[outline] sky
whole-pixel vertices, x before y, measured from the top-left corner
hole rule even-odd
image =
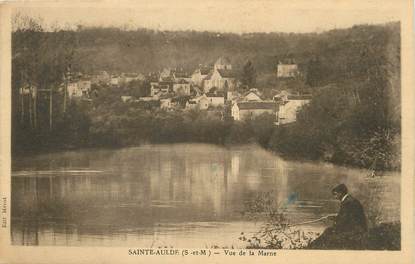
[[[41,17],[46,25],[55,25],[73,28],[79,24],[85,26],[109,26],[122,27],[127,29],[146,28],[161,30],[188,30],[242,33],[255,32],[318,32],[338,28],[350,27],[356,24],[376,24],[400,20],[401,14],[400,7],[404,0],[385,1],[381,0],[350,0],[346,1],[340,0],[305,0],[253,0],[249,1],[245,0],[192,0],[172,1],[154,0],[150,1],[116,1],[108,2],[104,1],[62,2],[47,3],[43,2],[27,4],[15,8],[14,12],[18,12],[32,16]]]

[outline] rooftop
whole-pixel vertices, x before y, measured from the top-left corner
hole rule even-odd
[[[220,59],[219,57],[215,63],[217,65],[226,65],[230,64],[230,60],[226,57],[220,57]]]
[[[276,110],[277,108],[277,104],[274,102],[240,102],[236,104],[240,110],[248,110],[261,109],[265,109]]]
[[[235,76],[234,72],[232,70],[218,69],[218,71],[221,76],[221,77],[226,78],[234,78]]]

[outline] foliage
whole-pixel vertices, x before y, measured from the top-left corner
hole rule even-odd
[[[247,242],[247,248],[252,248],[259,249],[263,248],[270,249],[298,249],[305,248],[310,242],[316,238],[318,234],[314,232],[305,232],[300,229],[290,226],[284,210],[285,208],[285,204],[279,203],[274,199],[275,195],[274,191],[258,193],[253,199],[249,200],[245,203],[245,209],[244,213],[252,218],[265,220],[257,233],[252,236],[248,237],[242,232],[239,240]]]
[[[248,60],[244,66],[243,66],[241,78],[242,84],[247,87],[251,88],[255,87],[256,81],[256,71],[254,67],[254,66],[250,60]]]

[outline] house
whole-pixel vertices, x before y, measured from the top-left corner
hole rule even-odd
[[[124,83],[128,83],[132,81],[139,80],[145,80],[145,79],[144,75],[135,73],[123,73],[121,79],[122,77],[122,82]]]
[[[261,94],[258,89],[253,88],[243,94],[241,100],[242,101],[262,101]]]
[[[232,70],[226,69],[216,69],[211,73],[204,79],[203,86],[205,92],[208,92],[211,88],[215,87],[219,89],[218,90],[227,92],[229,90],[234,90],[236,86],[236,79]]]
[[[86,97],[90,95],[92,83],[91,79],[87,78],[82,78],[75,81],[75,80],[68,82],[67,86],[67,90],[69,98],[76,97]]]
[[[153,96],[160,93],[162,94],[166,94],[172,92],[173,88],[172,89],[173,83],[171,82],[167,82],[164,81],[160,82],[151,82],[150,85],[150,95]]]
[[[199,67],[199,68],[195,70],[191,77],[191,82],[195,85],[202,87],[203,83],[203,80],[207,77],[211,70],[211,69],[205,66],[203,68],[200,64]]]
[[[19,94],[22,95],[31,95],[32,97],[36,97],[37,95],[38,90],[36,86],[32,85],[25,84],[24,86],[19,89]]]
[[[152,101],[156,101],[160,99],[156,96],[152,97],[146,96],[142,97],[139,97],[139,99],[135,101],[145,101],[147,102]]]
[[[198,97],[190,99],[186,104],[186,109],[195,109],[204,110],[208,109],[209,105],[209,101],[205,94],[203,95]]]
[[[273,100],[277,102],[283,102],[288,100],[288,96],[292,94],[286,90],[282,90],[284,91],[281,91],[273,96]]]
[[[79,83],[76,81],[72,81],[74,82],[68,82],[67,86],[67,90],[69,98],[76,97],[82,97],[83,94],[81,88],[80,90]]]
[[[86,93],[89,93],[91,91],[91,87],[92,83],[90,78],[82,78],[78,81],[78,85],[81,90]]]
[[[192,80],[191,75],[190,75],[182,69],[180,69],[173,72],[173,76],[174,82],[179,83],[177,82],[183,81],[187,81],[185,82],[191,83]]]
[[[191,91],[191,86],[189,82],[183,79],[180,79],[178,82],[173,84],[173,92],[177,94],[178,95],[190,95]]]
[[[291,78],[295,77],[299,75],[298,65],[296,64],[292,61],[292,60],[285,64],[281,62],[278,63],[277,68],[277,77],[280,78]]]
[[[236,102],[232,105],[231,114],[234,120],[238,120],[236,121],[252,118],[260,115],[264,113],[274,114],[277,118],[277,105],[275,102],[271,101],[254,101],[252,102]]]
[[[222,57],[218,58],[214,65],[214,70],[232,70],[232,66],[229,59],[225,57]]]
[[[124,103],[132,101],[132,96],[121,96],[121,99]]]
[[[110,84],[114,86],[116,86],[120,85],[121,81],[120,78],[121,80],[120,76],[116,75],[112,75],[110,80]]]
[[[220,106],[224,106],[225,102],[224,92],[218,92],[216,93],[207,93],[206,96],[209,101],[209,106],[217,107]]]
[[[301,109],[303,106],[308,104],[311,100],[311,95],[288,95],[286,100],[279,103],[278,102],[279,108],[279,109],[277,117],[277,123],[280,125],[291,123],[295,122],[296,120],[297,114]]]

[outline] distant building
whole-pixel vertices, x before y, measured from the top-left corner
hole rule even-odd
[[[288,96],[293,94],[291,94],[291,93],[285,90],[281,91],[273,96],[273,100],[277,102],[283,102],[288,100]]]
[[[182,69],[180,69],[173,72],[173,76],[174,82],[178,83],[182,81],[187,81],[185,82],[191,83],[192,81],[192,79],[191,75],[186,72]]]
[[[200,65],[198,69],[195,70],[191,77],[191,80],[193,84],[198,86],[201,87],[202,87],[203,83],[203,80],[207,77],[211,70],[211,69],[207,67],[203,67]]]
[[[203,87],[205,92],[208,92],[211,88],[215,87],[219,89],[218,90],[227,92],[227,90],[234,90],[236,86],[236,79],[234,74],[232,70],[224,69],[216,69],[206,77],[204,81]]]
[[[253,88],[255,89],[251,89],[243,94],[241,100],[244,101],[263,101],[261,97],[261,94],[257,89]]]
[[[90,78],[82,77],[80,78],[75,78],[71,81],[68,82],[67,87],[67,91],[69,98],[76,97],[89,97],[91,90],[92,82]],[[64,83],[62,87],[66,87]]]
[[[277,116],[277,105],[275,102],[269,101],[259,101],[257,102],[235,102],[232,107],[231,112],[233,119],[237,121],[256,117],[264,113],[268,113]]]
[[[286,100],[281,101],[283,102],[278,103],[279,107],[277,122],[281,125],[296,122],[297,113],[300,111],[303,106],[308,104],[311,100],[311,95],[288,95]]]
[[[277,77],[280,78],[291,78],[295,77],[299,75],[298,65],[294,63],[291,60],[291,62],[286,64],[279,62],[277,66]]]
[[[218,58],[214,65],[214,70],[232,70],[232,66],[229,59],[225,57],[222,57]]]
[[[38,91],[37,86],[25,84],[19,90],[19,94],[22,95],[31,95],[32,97],[36,97]]]
[[[173,83],[171,82],[151,82],[150,85],[150,94],[151,96],[155,96],[157,94],[164,94],[171,93],[173,90]]]
[[[111,76],[110,83],[111,85],[116,86],[120,85],[121,81],[119,80],[121,79],[120,76],[116,75],[112,75],[114,76]]]
[[[220,106],[224,106],[225,102],[225,100],[224,93],[207,93],[206,96],[209,102],[209,106],[217,107]]]
[[[121,99],[124,103],[132,101],[132,96],[121,96]]]
[[[81,90],[86,93],[89,93],[91,90],[91,86],[92,84],[91,79],[87,78],[82,78],[78,81],[78,85]]]
[[[190,95],[191,91],[191,86],[189,82],[183,79],[182,79],[175,83],[173,85],[173,91],[178,95]]]
[[[123,83],[128,83],[132,81],[139,80],[144,81],[142,80],[146,80],[145,79],[144,75],[136,73],[125,73],[123,74],[122,74],[121,78]]]
[[[208,109],[209,105],[209,101],[205,94],[203,95],[198,97],[190,99],[186,104],[186,109],[195,109],[204,110]]]

